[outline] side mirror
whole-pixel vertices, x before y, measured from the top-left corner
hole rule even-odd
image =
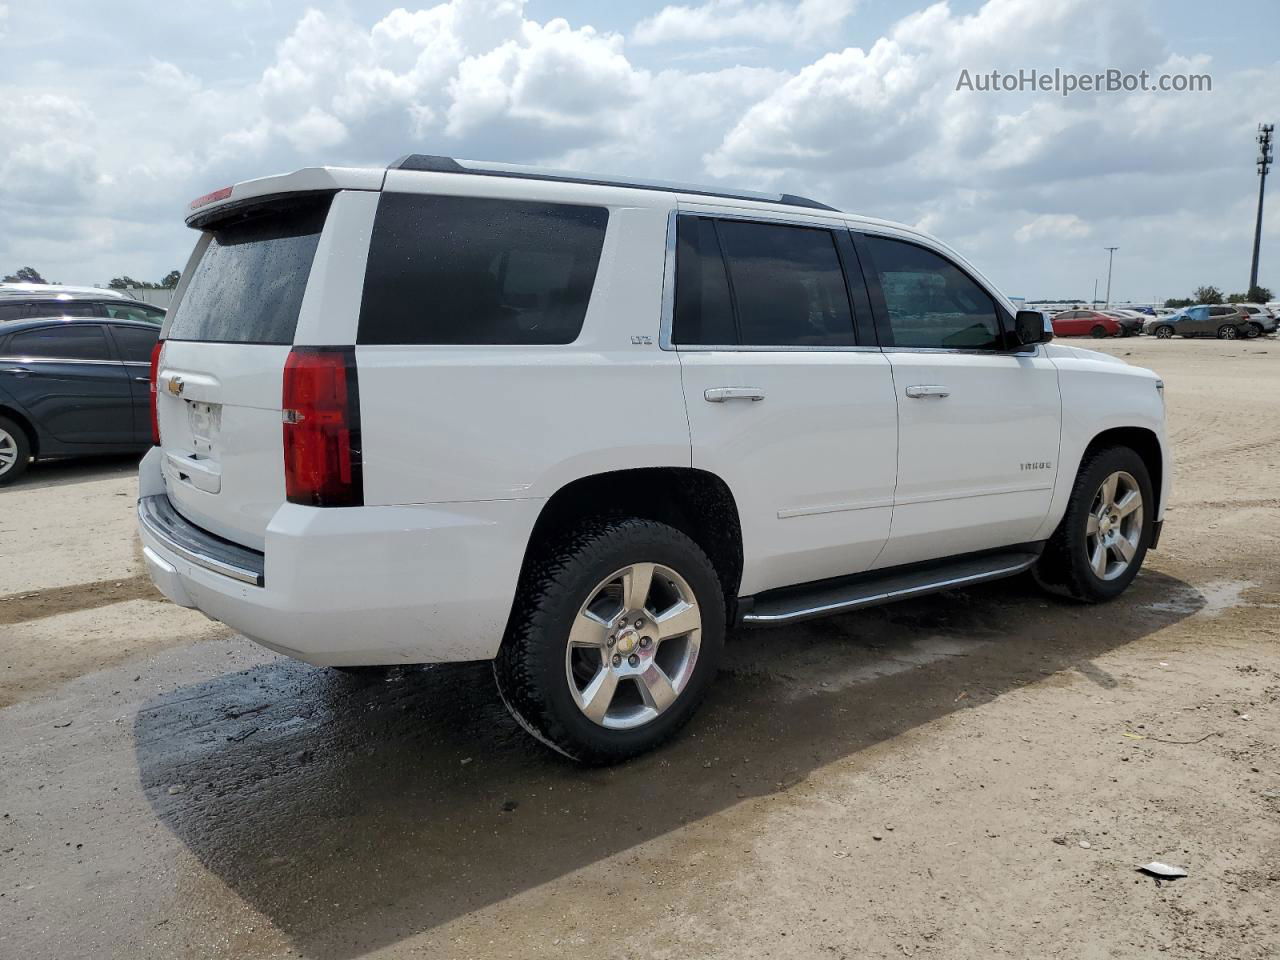
[[[1050,319],[1046,313],[1034,310],[1018,310],[1014,320],[1014,328],[1012,332],[1013,348],[1019,349],[1037,344],[1051,341],[1054,337]]]

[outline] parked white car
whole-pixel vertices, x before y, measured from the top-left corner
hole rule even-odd
[[[1170,481],[1162,385],[1154,373],[1089,350],[1052,344],[1043,313],[1016,310],[972,265],[940,242],[909,227],[847,214],[796,196],[734,193],[411,155],[386,170],[322,168],[242,183],[195,201],[187,222],[201,231],[153,357],[156,445],[141,464],[140,530],[148,571],[164,594],[290,656],[330,667],[491,659],[502,696],[519,722],[542,742],[585,762],[614,762],[655,746],[689,719],[716,670],[727,628],[785,623],[1031,571],[1049,588],[1085,602],[1108,601],[1127,587],[1158,538]]]

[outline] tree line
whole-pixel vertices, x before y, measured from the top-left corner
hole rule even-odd
[[[136,288],[141,289],[172,289],[176,287],[181,275],[179,270],[171,270],[158,282],[140,281],[126,275],[113,278],[107,286],[112,289]],[[12,274],[5,275],[2,282],[9,283],[19,282],[41,284],[58,285],[60,281],[47,281],[34,267],[24,266]]]
[[[1181,308],[1199,304],[1220,305],[1226,303],[1250,303],[1265,304],[1274,298],[1270,288],[1254,285],[1246,293],[1234,293],[1226,295],[1216,286],[1208,285],[1197,287],[1192,293],[1191,298],[1169,298],[1164,303],[1165,308]]]

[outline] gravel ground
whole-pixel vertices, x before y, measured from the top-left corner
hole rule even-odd
[[[582,771],[535,746],[505,716],[483,666],[401,670],[385,677],[351,677],[278,658],[196,614],[163,603],[140,576],[131,523],[131,463],[38,467],[0,500],[0,957],[691,957],[1224,957],[1280,957],[1280,425],[1269,409],[1280,395],[1280,343],[1135,340],[1087,343],[1160,371],[1166,382],[1178,478],[1162,544],[1128,594],[1104,608],[1068,606],[1015,581],[734,639],[711,698],[685,734],[665,749],[620,768]],[[1152,859],[1186,867],[1188,878],[1162,884],[1134,870]]]

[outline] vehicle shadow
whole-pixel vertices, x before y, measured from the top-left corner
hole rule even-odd
[[[350,676],[283,659],[172,691],[147,703],[134,722],[141,784],[157,816],[218,879],[274,923],[305,955],[335,960],[364,954],[566,874],[755,796],[785,790],[815,769],[1059,671],[1077,670],[1085,682],[1116,685],[1092,660],[1190,615],[1204,604],[1193,587],[1160,573],[1145,572],[1122,599],[1099,609],[1049,600],[1022,581],[986,586],[784,629],[743,632],[726,647],[726,667],[686,733],[659,751],[618,768],[586,770],[540,747],[512,723],[494,692],[487,664],[408,669],[385,676]],[[623,832],[608,811],[643,810]]]
[[[118,476],[136,475],[141,454],[124,454],[56,459],[32,463],[26,474],[4,487],[0,487],[0,492],[24,490],[37,487],[61,486],[107,479]]]

